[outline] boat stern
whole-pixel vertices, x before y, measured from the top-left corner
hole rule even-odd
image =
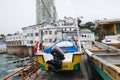
[[[70,54],[72,53],[66,53],[68,54],[64,54],[65,58],[66,59],[62,60],[62,68],[58,70],[61,70],[59,71],[66,70],[79,70],[80,68],[81,54],[79,53]],[[39,54],[41,55],[37,55],[38,61],[40,65],[40,69],[43,70],[48,70],[48,64],[46,62],[49,60],[53,59],[52,55],[50,54]]]

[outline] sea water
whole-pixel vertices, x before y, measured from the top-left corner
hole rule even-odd
[[[17,60],[17,57],[16,57],[12,55],[7,55],[6,53],[4,54],[0,54],[0,80],[1,80],[6,76],[13,72],[15,72],[13,71],[17,68],[13,65],[15,64],[10,64],[10,61]],[[8,80],[20,80],[20,76],[15,76],[10,79]]]

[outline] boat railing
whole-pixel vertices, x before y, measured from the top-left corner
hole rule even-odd
[[[118,51],[118,49],[111,46],[106,45],[106,44],[95,41],[94,42],[95,45],[105,49],[106,50],[113,52],[117,52],[120,51],[119,49]]]
[[[3,80],[7,80],[19,74],[20,76],[21,74],[21,80],[25,80],[29,78],[30,78],[31,75],[35,73],[37,77],[37,72],[39,68],[38,61],[37,60],[33,60],[33,62],[28,64],[24,67],[19,70],[18,70],[14,72],[2,79]],[[28,71],[28,72],[26,71],[27,69]],[[28,69],[29,69],[30,70],[28,70]]]

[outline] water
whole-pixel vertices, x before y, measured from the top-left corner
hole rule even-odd
[[[11,61],[15,60],[13,61],[18,60],[18,57],[11,55],[4,54],[0,54],[0,80],[4,79],[3,78],[16,70],[17,70],[16,64],[11,63]],[[20,76],[15,76],[12,78],[8,80],[20,80]]]
[[[0,80],[7,75],[8,75],[6,68],[7,65],[6,64],[7,60],[4,54],[0,54],[0,73],[1,77],[0,75]]]

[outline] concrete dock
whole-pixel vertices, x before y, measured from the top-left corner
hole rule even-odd
[[[37,72],[37,75],[35,74],[29,77],[29,80],[95,80],[93,79],[92,78],[92,74],[89,69],[90,69],[90,68],[87,62],[87,56],[86,55],[82,55],[82,62],[80,63],[81,69],[82,70],[77,71],[73,71],[63,72],[57,73],[57,74],[45,71],[41,71],[40,68]],[[103,79],[98,79],[101,80]]]
[[[33,80],[86,80],[82,72],[81,71],[77,71],[65,72],[61,72],[57,74],[51,73],[45,71],[41,71],[40,68],[37,73],[37,77],[36,74],[33,75],[28,79]]]

